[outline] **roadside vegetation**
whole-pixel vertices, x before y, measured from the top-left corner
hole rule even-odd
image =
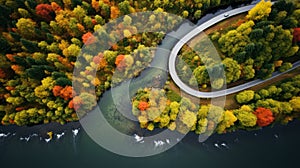
[[[300,25],[299,18],[300,5],[298,1],[287,1],[281,0],[272,5],[270,1],[261,1],[252,9],[248,13],[245,17],[225,28],[212,32],[209,36],[217,50],[217,51],[223,63],[219,63],[211,57],[213,53],[210,45],[205,45],[201,39],[192,48],[186,44],[181,50],[178,57],[177,72],[184,82],[192,86],[199,86],[199,90],[204,89],[208,86],[214,89],[220,89],[226,84],[234,84],[234,82],[244,83],[254,79],[265,79],[270,77],[274,71],[278,71],[283,72],[292,67],[292,63],[299,59],[300,54],[299,49],[299,29]],[[212,73],[215,78],[210,80]],[[226,79],[221,77],[226,76]],[[223,70],[225,74],[222,74]]]
[[[223,133],[240,129],[249,130],[259,129],[262,127],[271,126],[277,123],[286,124],[295,119],[300,119],[300,99],[299,95],[300,91],[300,75],[282,81],[276,84],[271,85],[258,91],[248,90],[243,91],[237,94],[235,98],[240,107],[233,109],[230,108],[226,109],[212,105],[195,104],[191,99],[181,96],[171,90],[165,89],[158,89],[150,88],[140,89],[133,100],[132,107],[132,113],[138,118],[141,128],[145,128],[151,131],[157,128],[167,128],[173,131],[175,130],[184,134],[190,131],[200,134]]]

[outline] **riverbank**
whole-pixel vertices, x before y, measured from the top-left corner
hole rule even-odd
[[[267,137],[266,142],[274,142],[282,140],[280,139],[285,139],[285,135],[296,131],[300,126],[300,120],[295,120],[290,122],[286,125],[277,124],[273,126],[269,126],[262,129],[250,131],[242,130],[237,130],[232,132],[228,132],[223,134],[214,134],[209,137],[206,141],[199,143],[197,134],[190,132],[183,138],[181,143],[189,144],[189,146],[198,146],[201,150],[210,152],[212,151],[229,150],[237,145],[241,143],[246,143],[242,141],[247,141],[248,138],[252,139],[256,137]],[[87,136],[87,134],[81,126],[79,122],[73,122],[63,125],[58,124],[60,123],[52,123],[41,125],[37,125],[29,127],[27,126],[17,126],[13,125],[9,126],[0,126],[0,146],[11,142],[12,139],[22,141],[27,143],[33,140],[29,138],[38,139],[47,143],[46,139],[50,139],[47,133],[51,131],[53,134],[53,138],[54,142],[60,142],[56,140],[66,137],[74,137],[78,135],[83,136],[81,135]],[[137,134],[141,137],[146,137],[161,132],[158,130],[153,132],[145,130]],[[75,136],[74,129],[78,131]],[[165,141],[163,145],[168,145]],[[169,137],[164,137],[167,139]]]

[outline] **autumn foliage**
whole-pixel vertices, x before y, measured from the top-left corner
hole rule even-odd
[[[257,125],[261,127],[266,126],[270,124],[274,121],[274,117],[272,111],[269,109],[261,107],[259,107],[259,109],[258,107],[254,113],[257,117]]]
[[[68,106],[69,108],[74,109],[76,110],[80,108],[80,106],[82,103],[82,101],[80,97],[79,96],[75,96],[69,103]]]
[[[293,41],[296,42],[300,42],[300,28],[294,28],[293,37]]]
[[[73,88],[70,86],[66,86],[64,87],[56,85],[56,86],[53,87],[52,91],[54,96],[58,97],[59,96],[65,100],[68,100],[72,98],[73,96]]]
[[[98,65],[98,69],[102,69],[106,67],[107,65],[107,61],[105,59],[103,54],[101,53],[99,54],[93,58],[93,62]]]
[[[110,17],[113,19],[117,18],[119,16],[120,12],[118,8],[119,7],[113,6],[111,8],[111,12]]]
[[[82,39],[84,44],[86,45],[93,44],[96,40],[92,33],[90,32],[86,32],[88,33],[83,34]]]
[[[0,68],[0,78],[5,78],[6,76],[6,74],[3,69]]]
[[[55,12],[58,11],[62,10],[60,6],[55,2],[51,2],[51,6],[52,8]]]
[[[50,21],[54,18],[52,16],[54,11],[53,10],[52,6],[48,4],[40,4],[36,6],[36,14],[40,16],[46,20],[46,21]]]
[[[118,69],[120,69],[120,70],[126,67],[126,64],[124,58],[125,60],[125,55],[118,55],[116,59],[115,63]]]
[[[138,109],[142,111],[143,111],[149,108],[150,106],[147,102],[143,101],[140,101],[138,105]]]

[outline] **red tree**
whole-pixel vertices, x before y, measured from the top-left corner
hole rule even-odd
[[[78,96],[76,96],[69,102],[68,107],[71,108],[72,108],[76,110],[80,108],[80,106],[82,103],[82,101],[80,97]]]
[[[0,78],[3,79],[6,77],[6,74],[4,70],[0,68]]]
[[[257,122],[258,126],[262,127],[265,126],[269,125],[270,124],[274,121],[274,117],[272,111],[269,109],[261,107],[258,107],[254,113],[257,117]]]
[[[293,41],[296,42],[300,42],[300,28],[294,28],[293,37]]]
[[[96,40],[96,39],[91,32],[86,32],[88,33],[83,34],[82,39],[84,44],[86,45],[93,44]]]
[[[54,96],[56,97],[60,96],[60,93],[63,88],[64,87],[60,86],[57,85],[53,87],[52,91]]]
[[[123,70],[126,66],[125,57],[125,55],[118,55],[116,58],[115,63],[117,67],[119,70]]]
[[[145,109],[149,108],[150,105],[148,103],[144,101],[140,101],[138,105],[138,109],[142,111],[147,110]]]
[[[50,21],[54,18],[53,17],[54,12],[52,6],[48,4],[40,4],[36,6],[36,14],[40,16],[46,20],[46,21]]]
[[[58,97],[58,96],[64,99],[64,100],[68,100],[72,98],[74,93],[72,86],[65,86],[64,88],[60,86],[57,85],[53,87],[52,91],[54,96]]]

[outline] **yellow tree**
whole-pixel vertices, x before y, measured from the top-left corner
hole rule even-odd
[[[293,97],[292,100],[289,101],[289,102],[291,105],[293,109],[293,111],[298,112],[300,112],[300,97]]]
[[[234,125],[234,122],[237,121],[237,117],[234,115],[232,111],[228,110],[227,110],[223,113],[222,120],[217,127],[216,130],[219,133],[224,133],[226,129],[227,128],[228,128]]]
[[[253,8],[249,11],[247,16],[246,16],[248,19],[256,21],[261,20],[269,16],[270,12],[271,12],[271,8],[272,4],[271,1],[267,0],[268,1],[263,0],[261,1]]]

